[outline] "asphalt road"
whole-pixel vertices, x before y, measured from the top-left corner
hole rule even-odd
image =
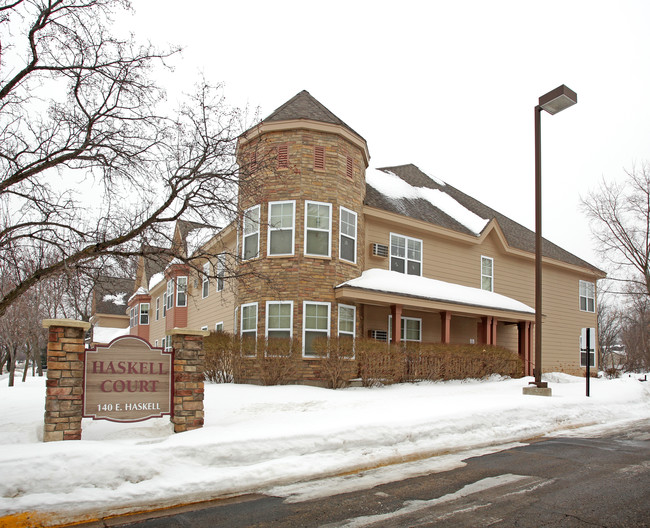
[[[375,528],[391,527],[516,527],[650,527],[650,419],[599,437],[570,436],[544,439],[525,446],[466,460],[466,467],[382,485],[362,491],[342,494],[305,502],[289,503],[282,498],[257,495],[202,505],[198,509],[127,524],[138,528],[221,527],[235,528],[244,527],[318,527],[335,528],[371,526]],[[126,526],[123,519],[114,519],[103,526]]]

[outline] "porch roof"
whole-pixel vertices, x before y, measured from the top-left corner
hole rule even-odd
[[[404,274],[382,269],[370,269],[363,272],[360,277],[347,281],[335,287],[335,295],[337,299],[380,305],[400,304],[430,311],[448,311],[465,314],[480,315],[490,315],[504,318],[530,321],[534,320],[534,309],[521,302],[506,296],[480,289],[423,277]]]

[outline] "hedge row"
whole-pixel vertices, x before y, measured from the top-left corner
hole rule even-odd
[[[317,355],[318,371],[323,381],[333,388],[344,386],[353,378],[360,378],[364,386],[428,380],[444,380],[474,378],[481,378],[494,374],[512,377],[523,377],[523,365],[517,354],[503,347],[479,345],[458,345],[405,342],[396,345],[369,339],[357,339],[353,342],[349,339],[318,339],[313,344]],[[257,380],[266,385],[294,383],[301,379],[302,353],[301,342],[297,339],[275,339],[265,342],[246,340],[224,333],[211,333],[204,341],[206,379],[218,383],[236,382]]]

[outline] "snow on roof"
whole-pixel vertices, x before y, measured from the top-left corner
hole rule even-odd
[[[219,228],[205,227],[194,229],[187,234],[186,240],[188,256],[192,256],[196,251],[212,239],[219,230]]]
[[[126,305],[125,296],[128,294],[125,292],[114,294],[107,294],[103,296],[102,300],[105,302],[111,302],[119,306]]]
[[[390,171],[383,171],[369,168],[366,172],[366,182],[382,194],[391,199],[424,199],[466,227],[475,234],[480,234],[490,220],[484,219],[472,212],[442,190],[423,187],[414,187]],[[440,183],[437,179],[427,176],[440,185],[445,186],[444,182]]]
[[[158,284],[164,280],[164,272],[160,272],[155,274],[150,278],[148,286],[150,292],[157,284]]]
[[[93,331],[93,343],[109,344],[109,343],[118,337],[129,334],[130,328],[120,328],[108,327],[94,326]]]
[[[129,303],[135,296],[140,295],[147,295],[149,294],[149,290],[143,287],[139,287],[137,291],[129,298]]]
[[[413,275],[406,275],[398,272],[380,269],[370,269],[363,272],[361,276],[338,285],[337,288],[346,286],[390,293],[400,294],[446,302],[519,312],[534,313],[534,309],[514,299],[492,292],[480,289]]]

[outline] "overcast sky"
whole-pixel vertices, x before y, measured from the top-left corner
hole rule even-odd
[[[542,154],[545,237],[597,265],[587,221],[579,210],[580,199],[603,179],[623,179],[625,170],[650,159],[650,1],[549,0],[347,1],[329,0],[325,2],[294,1],[134,0],[136,35],[159,44],[174,43],[184,46],[183,59],[176,61],[175,79],[189,90],[200,72],[212,83],[223,82],[229,104],[259,108],[263,118],[304,88],[367,140],[373,168],[412,163],[532,229],[534,222],[534,108],[540,96],[564,83],[578,94],[578,104],[554,116],[542,114]]]

